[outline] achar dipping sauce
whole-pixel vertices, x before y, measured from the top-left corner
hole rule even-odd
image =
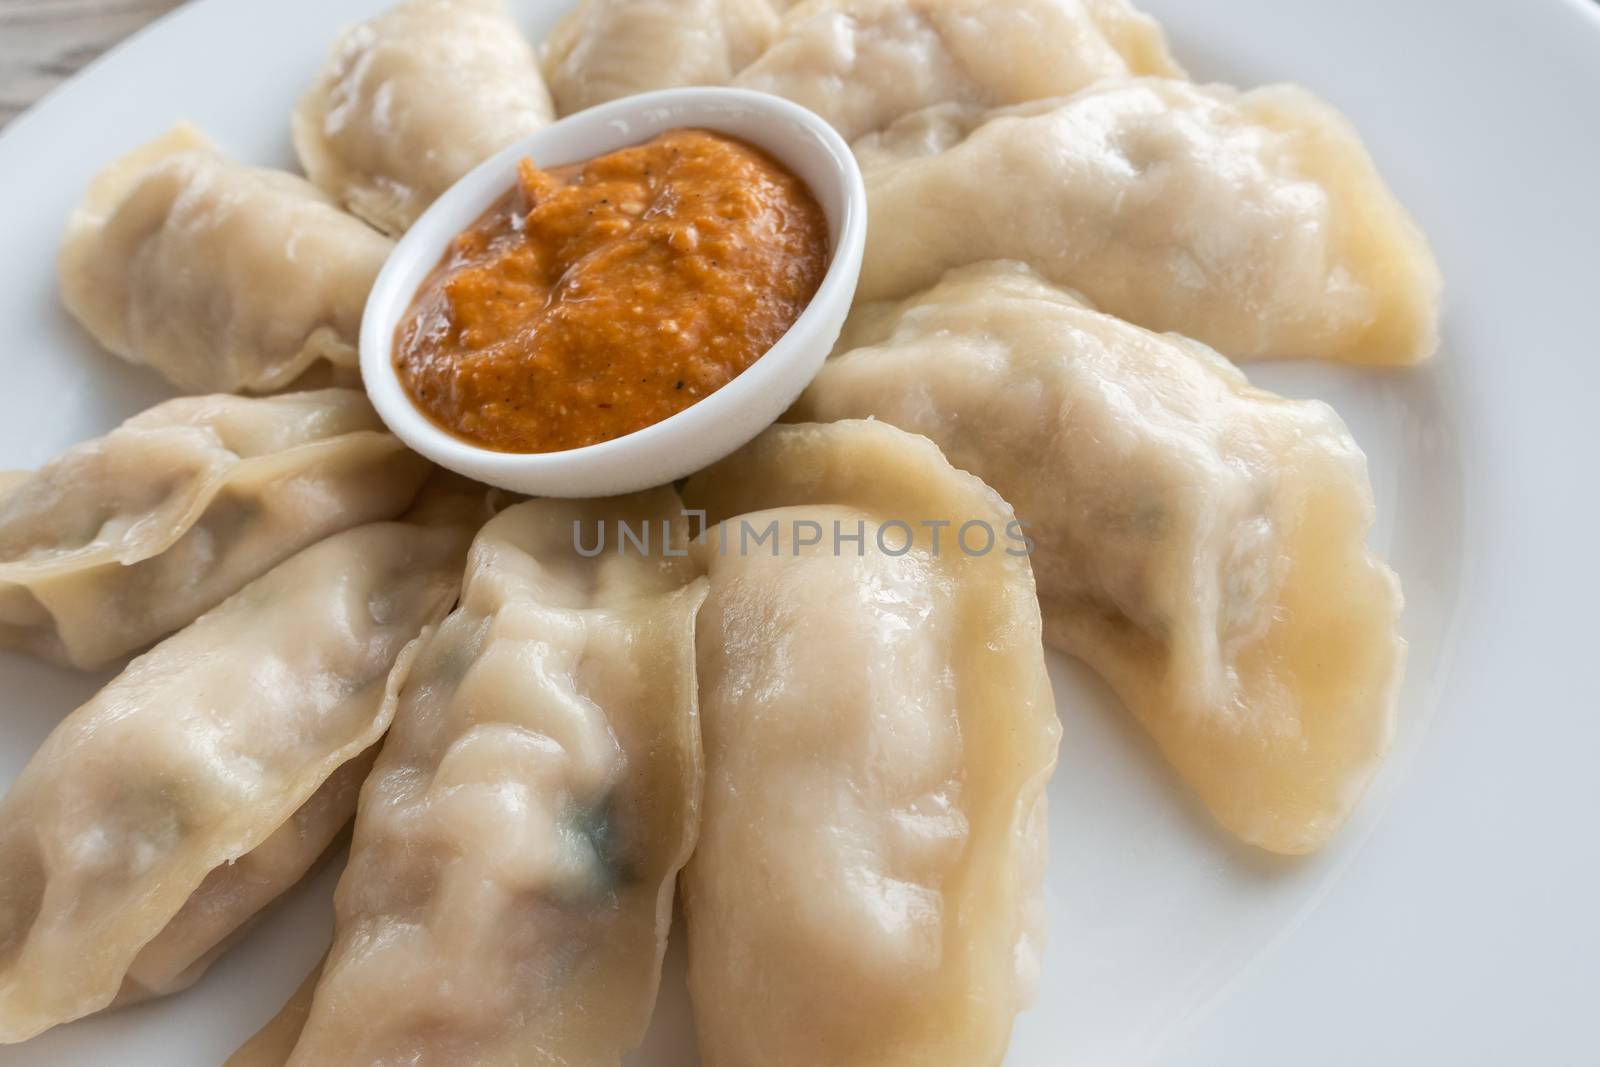
[[[611,440],[663,420],[723,387],[758,359],[788,330],[815,294],[827,269],[829,250],[825,215],[805,184],[766,153],[735,139],[686,128],[581,164],[544,171],[523,160],[514,189],[454,240],[440,264],[425,280],[396,333],[395,364],[412,400],[441,427],[483,448],[516,453],[554,452]]]

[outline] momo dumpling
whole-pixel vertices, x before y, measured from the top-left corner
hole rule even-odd
[[[1275,86],[1247,91],[1148,78],[1097,85],[1068,98],[986,112],[951,104],[921,111],[854,145],[865,175],[871,219],[858,297],[863,300],[902,299],[935,283],[947,269],[994,258],[1025,261],[1050,280],[1083,292],[1099,309],[1150,329],[1183,333],[1236,358],[1315,357],[1373,364],[1410,364],[1429,357],[1437,347],[1439,274],[1427,241],[1384,183],[1354,131],[1336,111],[1302,88]]]
[[[368,294],[393,245],[389,240],[344,212],[306,180],[290,174],[241,164],[226,157],[193,127],[183,125],[102,170],[70,218],[58,265],[62,300],[71,314],[109,351],[133,363],[149,366],[186,393],[269,393],[284,390],[314,371],[317,384],[356,384],[359,327]]]
[[[534,50],[508,12],[504,0],[408,0],[342,33],[317,81],[301,100],[293,115],[293,139],[299,159],[311,181],[358,216],[389,235],[401,235],[439,195],[483,160],[552,121],[553,109]]]
[[[345,529],[398,515],[412,502],[429,465],[386,431],[363,394],[346,388],[257,398],[224,395],[174,399],[130,419],[104,437],[75,446],[35,472],[20,472],[0,487],[0,646],[18,647],[52,661],[84,669],[102,668],[182,627],[299,549]]]
[[[1140,75],[1182,76],[1156,23],[1123,0],[811,0],[789,11],[776,42],[734,80],[735,85],[783,96],[819,113],[849,140],[888,126],[895,119],[933,104],[958,103],[992,107],[1070,94],[1096,81]]]
[[[613,501],[534,501],[509,508],[482,530],[470,554],[461,605],[424,644],[397,699],[393,727],[361,795],[349,862],[335,895],[335,938],[307,1010],[302,1033],[284,1060],[292,1019],[277,1019],[240,1054],[239,1064],[384,1064],[442,1067],[464,1064],[613,1064],[642,1040],[654,1005],[678,872],[695,846],[702,775],[695,688],[694,618],[706,591],[686,552],[687,522],[676,493],[661,490]]]
[[[1048,639],[1103,675],[1225,827],[1246,840],[1276,852],[1303,853],[1319,847],[1343,824],[1389,747],[1404,656],[1398,625],[1402,601],[1397,578],[1365,545],[1375,509],[1363,455],[1332,408],[1256,390],[1228,360],[1194,341],[1147,331],[1099,312],[1015,262],[959,268],[926,293],[902,303],[858,306],[837,348],[791,417],[823,420],[874,417],[934,440],[954,464],[984,479],[1012,503],[1027,527]]]
[[[449,521],[378,523],[347,530],[295,555],[130,665],[50,734],[0,802],[0,1042],[15,1042],[114,1004],[172,992],[191,983],[248,919],[302,876],[350,819],[373,749],[388,727],[411,641],[445,614],[457,595],[466,548],[480,516],[465,507]]]
[[[558,24],[542,51],[544,69],[559,115],[566,115],[618,98],[652,90],[698,85],[720,85],[729,82],[738,71],[757,57],[774,39],[786,0],[581,0],[577,7]]]
[[[709,1067],[833,1067],[1000,1063],[1016,1013],[1032,999],[1041,944],[1046,785],[1055,764],[1060,730],[1045,669],[1033,582],[1009,506],[977,479],[950,466],[931,443],[879,422],[775,427],[745,449],[689,481],[685,499],[715,523],[694,549],[711,579],[697,639],[706,773],[701,838],[685,876],[690,988],[703,1062]]]

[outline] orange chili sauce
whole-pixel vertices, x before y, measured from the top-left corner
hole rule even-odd
[[[395,334],[394,360],[402,382],[419,408],[444,429],[483,448],[516,453],[555,452],[610,440],[666,419],[723,387],[763,355],[794,323],[814,295],[827,269],[829,250],[825,215],[806,185],[769,155],[741,141],[699,130],[679,130],[582,164],[542,171],[522,160],[516,186],[452,243],[440,263],[423,283]]]

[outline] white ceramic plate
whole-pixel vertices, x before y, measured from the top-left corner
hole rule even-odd
[[[1376,372],[1326,366],[1255,366],[1251,376],[1273,389],[1332,401],[1369,453],[1381,514],[1374,538],[1405,581],[1412,652],[1396,752],[1352,825],[1322,856],[1280,862],[1228,841],[1159,765],[1150,746],[1087,673],[1063,660],[1054,671],[1065,730],[1061,768],[1052,787],[1051,940],[1038,1006],[1019,1020],[1009,1064],[1469,1065],[1594,1063],[1593,1006],[1600,987],[1600,672],[1595,668],[1600,370],[1600,8],[1585,0],[1210,0],[1145,0],[1194,74],[1246,84],[1295,79],[1333,99],[1363,131],[1383,170],[1434,240],[1448,282],[1442,357],[1418,372]],[[0,466],[31,466],[166,395],[155,378],[99,353],[58,308],[52,264],[65,215],[98,166],[187,116],[244,159],[288,165],[288,110],[340,26],[384,7],[386,0],[198,0],[99,62],[0,135]],[[74,1024],[0,1053],[0,1067],[215,1065],[278,1006],[321,950],[330,926],[330,870],[297,891],[186,995]],[[0,653],[0,782],[9,782],[53,723],[100,682]],[[651,1039],[632,1063],[684,1067],[695,1062],[676,952]],[[521,0],[528,30],[541,37],[565,4]]]

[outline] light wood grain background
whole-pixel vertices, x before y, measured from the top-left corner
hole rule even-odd
[[[72,75],[111,46],[160,15],[178,6],[184,0],[0,0],[0,127],[64,79]]]

